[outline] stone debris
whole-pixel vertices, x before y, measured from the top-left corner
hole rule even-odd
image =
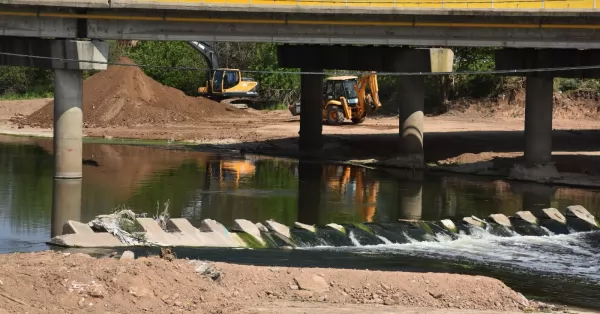
[[[318,275],[310,274],[302,274],[294,278],[294,280],[299,289],[309,291],[320,293],[329,291],[329,286],[324,278]]]
[[[120,260],[134,260],[135,258],[135,254],[131,251],[124,251],[120,258]]]
[[[221,272],[214,267],[214,266],[207,262],[203,261],[190,261],[190,263],[194,265],[196,273],[210,278],[213,280],[217,280],[221,278]]]

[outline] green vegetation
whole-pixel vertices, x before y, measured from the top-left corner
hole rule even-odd
[[[153,41],[140,41],[133,45],[126,41],[110,41],[109,62],[119,62],[120,56],[127,56],[139,65],[149,65],[143,68],[148,75],[161,83],[181,90],[190,95],[196,95],[198,87],[205,84],[206,72],[197,70],[207,68],[203,57],[185,42]],[[299,99],[300,76],[289,72],[298,72],[298,69],[284,69],[277,67],[276,44],[263,43],[217,43],[215,47],[222,67],[237,68],[250,71],[243,74],[253,78],[261,83],[261,104],[256,107],[265,110],[283,109]],[[504,92],[521,88],[524,82],[522,78],[482,74],[476,75],[431,76],[426,78],[426,95],[425,104],[427,113],[440,113],[446,111],[448,102],[460,98],[476,98],[493,97]],[[53,89],[53,79],[52,72],[48,70],[22,67],[0,67],[0,99],[17,99],[51,97]],[[494,48],[453,47],[456,71],[488,71],[494,68]],[[381,76],[379,80],[380,98],[384,106],[380,112],[384,114],[397,114],[397,103],[402,96],[397,92],[398,76]],[[555,90],[567,93],[581,90],[600,93],[600,80],[564,79],[555,79]],[[95,73],[87,71],[86,77]],[[337,74],[341,71],[330,71]]]

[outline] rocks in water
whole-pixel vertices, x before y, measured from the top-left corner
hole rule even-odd
[[[299,289],[313,292],[320,293],[329,291],[329,286],[324,278],[318,275],[312,274],[302,274],[294,278],[294,280]]]
[[[486,227],[486,223],[482,220],[474,216],[470,216],[472,217],[464,217],[462,221],[466,224],[482,228],[484,228]]]
[[[314,233],[316,230],[315,226],[304,224],[299,222],[295,222],[294,225],[295,228],[303,229]]]
[[[497,224],[507,227],[512,227],[512,225],[508,217],[503,214],[492,214],[489,216],[489,220]]]
[[[135,254],[131,251],[124,251],[120,258],[120,260],[134,260],[135,258]]]

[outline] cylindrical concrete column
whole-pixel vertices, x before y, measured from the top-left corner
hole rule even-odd
[[[322,108],[323,86],[323,75],[311,74],[301,74],[301,107],[300,120],[299,143],[299,148],[301,152],[312,152],[319,151],[322,146]],[[322,70],[306,69],[302,69],[302,72],[319,72]]]
[[[55,167],[54,178],[82,178],[82,130],[83,124],[82,101],[83,85],[82,72],[78,70],[71,70],[55,69],[54,92],[54,147]]]
[[[423,148],[424,98],[424,76],[403,76],[398,80],[400,81],[399,92],[401,96],[399,106],[400,124],[399,122],[400,144],[401,153],[406,157],[410,157],[411,162],[423,163]]]
[[[297,213],[299,222],[312,225],[320,223],[321,182],[322,178],[323,166],[319,163],[313,163],[300,161],[298,165],[298,178],[299,182],[298,191],[298,211]]]
[[[51,237],[57,236],[62,234],[64,224],[69,220],[81,221],[81,206],[82,184],[82,179],[59,179],[55,178],[53,184],[53,195],[51,229]]]
[[[549,77],[528,77],[526,83],[525,133],[525,144],[524,153],[526,166],[530,167],[536,164],[546,164],[551,162],[552,144],[552,122],[553,100],[553,78]]]

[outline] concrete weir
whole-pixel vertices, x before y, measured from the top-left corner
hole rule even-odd
[[[530,212],[522,211],[510,217],[500,214],[492,214],[484,220],[473,216],[456,219],[445,219],[438,221],[408,220],[399,220],[395,222],[339,225],[332,223],[322,226],[314,226],[296,222],[290,227],[272,220],[254,223],[244,219],[236,219],[230,230],[213,219],[204,219],[197,228],[186,219],[182,218],[170,219],[165,224],[151,218],[133,217],[133,213],[129,211],[124,215],[120,213],[100,216],[88,224],[70,220],[62,227],[62,234],[51,238],[48,244],[67,247],[86,247],[90,248],[136,246],[201,247],[289,248],[320,245],[333,246],[374,245],[394,243],[402,244],[416,241],[439,241],[440,237],[449,237],[454,240],[463,235],[485,232],[495,236],[506,237],[521,235],[540,236],[600,230],[600,222],[582,206],[577,205],[566,208],[566,218],[555,208],[545,208],[539,218]],[[116,227],[119,222],[124,226]]]

